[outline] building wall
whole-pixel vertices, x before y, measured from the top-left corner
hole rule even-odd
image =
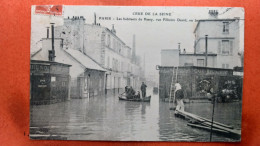
[[[55,39],[54,43],[55,53],[56,54],[55,61],[58,62],[73,65],[69,68],[71,69],[70,74],[71,78],[75,78],[79,76],[80,74],[84,73],[84,67],[80,64],[68,54],[64,51],[61,44],[62,44],[62,39]],[[42,46],[43,46],[41,51],[32,57],[31,59],[37,60],[41,60],[48,61],[48,50],[51,50],[51,39],[42,39]]]
[[[216,67],[221,68],[223,68],[223,64],[225,64],[225,68],[231,68],[231,69],[236,66],[241,66],[240,58],[239,57],[238,52],[240,48],[240,36],[239,23],[240,22],[236,21],[231,20],[233,21],[200,21],[200,22],[195,33],[195,43],[194,45],[196,54],[197,53],[201,53],[205,52],[205,37],[206,33],[208,36],[208,52],[217,54],[217,63]],[[223,32],[223,22],[228,22],[229,24],[229,32],[227,33]],[[229,51],[229,53],[225,53],[225,47],[227,47]],[[228,41],[227,45],[226,46],[224,41]]]
[[[85,93],[90,93],[90,97],[92,95],[96,96],[99,95],[104,95],[105,91],[104,82],[105,73],[100,71],[94,70],[86,70],[86,72],[84,74],[85,80],[84,89]]]
[[[229,37],[238,37],[239,29],[239,25],[238,21],[206,21],[208,20],[204,21],[203,20],[201,21],[200,21],[199,25],[195,33],[195,40],[197,40],[202,37],[206,37],[204,36],[207,35],[210,37]],[[229,33],[223,33],[223,22],[229,22]]]
[[[211,87],[213,88],[214,92],[219,92],[222,88],[222,84],[219,84],[225,81],[223,80],[237,80],[233,75],[233,70],[227,69],[210,68],[202,67],[180,67],[176,68],[170,67],[165,67],[161,66],[160,68],[159,66],[159,97],[162,99],[169,98],[170,96],[171,82],[174,86],[177,80],[181,85],[183,90],[184,90],[184,94],[185,98],[205,98],[206,94],[206,90],[208,90],[210,86]],[[203,84],[204,80],[210,83],[208,87],[204,85]],[[239,82],[235,81],[238,85],[238,86],[242,86],[243,85]],[[176,72],[178,72],[177,75],[177,79],[176,76]],[[173,84],[172,81],[172,77],[174,77],[173,80]],[[241,77],[240,80],[242,80]]]
[[[104,63],[101,59],[101,56],[104,54],[101,54],[102,44],[102,40],[101,40],[103,28],[102,30],[101,26],[95,25],[91,25],[85,24],[84,29],[85,29],[84,34],[84,39],[85,37],[84,44],[84,52],[89,56],[96,61],[102,66],[104,67],[105,64]],[[102,52],[105,53],[107,52]]]
[[[84,26],[85,20],[82,16],[81,18],[76,18],[64,19],[64,25],[62,26],[56,26],[55,29],[55,38],[61,38],[65,41],[63,42],[65,50],[66,49],[74,49],[79,50],[83,52],[84,50],[84,46],[83,41],[87,39],[84,36]]]
[[[31,60],[30,76],[31,82],[30,80],[31,88],[31,104],[47,104],[59,102],[64,101],[70,99],[69,92],[69,84],[70,80],[69,73],[69,66],[63,64],[50,62],[48,61],[43,61]]]
[[[203,60],[204,62],[204,66],[205,64],[205,55],[195,55],[197,54],[189,55],[181,54],[179,58],[180,59],[179,64],[180,62],[179,66],[201,66],[198,63],[198,59]],[[210,67],[214,68],[217,67],[217,61],[216,63],[217,57],[215,56],[208,56],[207,59],[207,66]]]
[[[65,52],[60,44],[62,41],[62,39],[55,39],[55,50],[56,56],[55,61],[62,63],[73,65],[69,68],[71,69],[70,73],[71,81],[71,90],[70,92],[71,98],[84,98],[88,97],[89,92],[90,93],[96,96],[97,95],[102,95],[104,92],[104,72],[102,71],[88,70],[86,71],[84,66],[82,65],[74,58],[69,54]],[[42,50],[31,58],[31,59],[38,60],[43,60],[48,61],[48,51],[51,46],[51,39],[43,39],[43,46]],[[88,82],[84,79],[86,78],[90,78],[87,80],[92,84],[88,85]],[[86,77],[86,73],[88,76],[88,73],[91,77]],[[87,90],[86,89],[89,85],[90,86]]]
[[[140,66],[136,65],[131,62],[131,48],[125,45],[125,44],[115,33],[108,29],[99,25],[84,24],[84,19],[78,18],[80,19],[64,19],[64,26],[56,27],[56,32],[58,36],[64,39],[64,45],[65,49],[77,49],[89,56],[93,59],[100,65],[108,70],[110,70],[107,74],[105,78],[105,87],[109,90],[116,90],[116,88],[123,89],[127,84],[130,78],[130,74],[138,76],[140,75]],[[139,78],[133,78],[130,80],[131,84],[135,82]],[[131,72],[129,74],[125,72]]]
[[[168,49],[170,50],[162,50],[161,53],[161,66],[179,66],[179,50],[175,49],[170,49],[172,50]]]

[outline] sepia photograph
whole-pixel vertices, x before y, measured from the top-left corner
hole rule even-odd
[[[171,7],[149,6],[84,6],[62,5],[32,5],[31,10],[31,37],[30,60],[30,139],[39,140],[77,140],[100,141],[168,141],[191,142],[241,142],[241,136],[242,94],[244,69],[244,9],[240,7]]]

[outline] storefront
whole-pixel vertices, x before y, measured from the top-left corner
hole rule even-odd
[[[30,99],[31,104],[35,105],[44,104],[48,104],[60,102],[65,101],[70,99],[69,93],[70,91],[70,83],[69,68],[71,65],[54,62],[49,61],[31,60],[30,77],[30,88],[31,92]]]

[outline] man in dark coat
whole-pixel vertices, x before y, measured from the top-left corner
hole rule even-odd
[[[141,87],[142,94],[142,98],[145,98],[146,96],[146,87],[147,87],[144,83],[143,81]]]

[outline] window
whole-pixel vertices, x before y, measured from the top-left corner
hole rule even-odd
[[[228,69],[229,68],[229,64],[226,64],[226,68]]]
[[[111,43],[110,36],[108,33],[107,40],[107,45],[110,49],[111,45],[110,47]]]
[[[204,59],[197,59],[197,66],[205,66],[204,63]]]
[[[229,64],[222,64],[222,68],[224,68],[228,69],[229,68]]]
[[[112,62],[112,70],[115,70],[115,59],[113,57]]]
[[[227,55],[231,54],[230,53],[230,45],[229,40],[222,40],[222,54]]]
[[[233,40],[220,40],[218,43],[218,54],[227,55],[233,55]]]
[[[107,68],[110,68],[110,58],[108,56],[107,61]]]
[[[113,39],[113,49],[116,50],[116,41],[117,40]]]
[[[229,23],[227,22],[223,22],[223,33],[229,33]]]
[[[62,81],[62,87],[65,87],[66,86],[66,82],[64,81]]]

